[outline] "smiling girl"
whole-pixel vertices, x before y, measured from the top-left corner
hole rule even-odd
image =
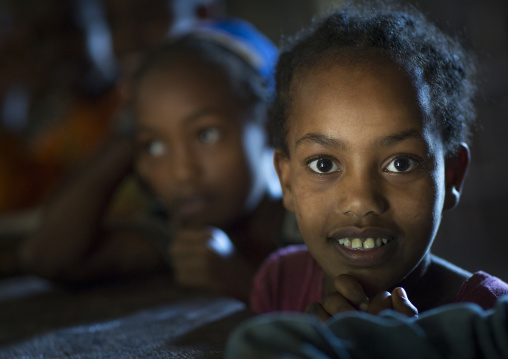
[[[451,209],[458,203],[469,160],[469,151],[466,143],[469,127],[475,118],[471,100],[475,89],[470,79],[474,69],[468,54],[414,10],[405,8],[406,13],[386,9],[376,11],[369,2],[368,10],[358,11],[352,8],[334,13],[313,28],[298,35],[291,46],[282,53],[277,68],[277,96],[272,112],[277,145],[274,162],[282,186],[284,206],[295,213],[299,228],[306,245],[282,249],[267,260],[255,278],[250,307],[258,313],[280,310],[310,311],[325,319],[339,312],[350,310],[362,310],[375,314],[384,309],[392,309],[410,316],[437,306],[458,301],[471,301],[490,308],[498,297],[508,292],[508,284],[483,272],[471,273],[431,254],[430,250],[444,210]]]

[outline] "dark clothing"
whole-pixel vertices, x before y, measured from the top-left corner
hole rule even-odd
[[[409,318],[390,310],[381,312],[379,317],[362,312],[346,312],[337,315],[325,323],[310,314],[288,313],[272,313],[258,316],[241,324],[228,339],[225,358],[230,359],[240,358],[245,359],[257,358],[272,359],[318,358],[357,359],[383,358],[398,359],[450,358],[457,359],[497,359],[508,358],[508,296],[503,296],[492,310],[484,311],[478,305],[471,303],[450,304],[427,311],[418,318]]]

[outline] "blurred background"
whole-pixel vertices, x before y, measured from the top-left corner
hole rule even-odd
[[[180,31],[198,18],[234,16],[249,20],[277,44],[286,36],[309,24],[311,19],[341,2],[324,0],[0,0],[0,277],[16,274],[16,249],[23,237],[37,222],[38,207],[64,178],[74,171],[116,131],[128,90],[126,83],[130,73],[141,55],[164,39],[168,31]],[[462,39],[463,43],[478,54],[479,64],[480,93],[477,99],[478,125],[471,146],[472,162],[459,207],[446,214],[434,247],[434,252],[471,271],[483,270],[508,280],[508,195],[508,21],[508,0],[420,0],[412,2],[446,32]]]

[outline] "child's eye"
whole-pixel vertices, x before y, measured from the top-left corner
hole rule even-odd
[[[161,141],[157,140],[149,140],[151,141],[146,141],[143,145],[143,150],[152,156],[157,157],[164,155],[166,152],[166,148],[165,144]]]
[[[320,174],[337,172],[339,171],[339,167],[338,166],[333,160],[325,158],[316,158],[318,159],[311,160],[308,164],[309,168],[313,171]]]
[[[216,127],[209,127],[207,128],[202,130],[198,132],[198,135],[199,141],[205,144],[213,144],[217,142],[221,137],[221,131]]]
[[[410,172],[416,168],[419,164],[419,162],[413,159],[405,157],[397,157],[392,160],[385,169],[385,170],[389,172],[400,173],[405,173]]]

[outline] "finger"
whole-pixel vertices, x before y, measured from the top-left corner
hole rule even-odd
[[[197,256],[204,257],[209,251],[208,245],[209,237],[205,234],[201,233],[201,234],[196,233],[192,234],[183,234],[179,232],[170,243],[167,247],[167,251],[171,257],[188,257]]]
[[[418,316],[418,309],[412,304],[408,298],[406,291],[401,287],[396,287],[392,292],[392,301],[393,309],[396,311],[409,317],[413,317]]]
[[[334,315],[342,312],[351,311],[355,311],[358,309],[354,306],[345,298],[339,293],[334,293],[328,296],[322,301],[322,306],[326,312],[330,315]]]
[[[187,269],[196,271],[207,272],[208,274],[209,270],[208,269],[209,265],[208,261],[200,257],[195,256],[193,257],[174,257],[173,260],[172,267],[174,271],[183,270],[187,270]]]
[[[177,229],[187,228],[191,228],[196,227],[196,224],[194,223],[188,218],[181,214],[181,212],[177,211],[172,211],[170,214],[169,222],[172,228]],[[201,227],[203,226],[198,226]]]
[[[386,291],[382,291],[382,292],[377,293],[370,301],[369,307],[367,312],[371,314],[377,314],[383,310],[388,309],[393,309],[392,306],[392,294]]]
[[[173,243],[168,246],[168,251],[171,256],[175,258],[184,258],[193,257],[206,258],[210,250],[205,244],[197,243]]]
[[[190,269],[175,271],[174,276],[175,281],[178,285],[186,287],[203,288],[210,289],[214,287],[212,282],[210,278],[206,274],[199,270],[198,271]]]
[[[212,254],[223,257],[230,257],[235,251],[235,246],[224,232],[218,229],[211,227],[205,229],[185,230],[180,231],[175,235],[175,239],[170,243],[169,250],[172,255],[177,255],[181,253],[191,253],[194,251],[204,254],[205,253]]]
[[[184,229],[180,229],[174,232],[174,234],[172,242],[181,243],[189,243],[194,242],[201,243],[205,243],[212,238],[212,233],[209,229],[205,228],[188,228]]]
[[[314,315],[321,319],[323,321],[327,321],[331,316],[323,307],[321,304],[322,303],[314,302],[310,304],[309,304],[305,310],[306,313]]]
[[[193,257],[189,258],[174,258],[172,267],[174,275],[178,278],[191,275],[203,277],[204,276],[208,277],[210,272],[207,262],[197,257]]]
[[[235,247],[231,240],[225,232],[217,228],[209,227],[208,229],[210,232],[210,239],[207,243],[208,248],[212,251],[219,256],[226,258],[232,255],[235,251]]]
[[[334,280],[334,286],[338,293],[342,296],[353,305],[355,309],[358,309],[363,311],[367,311],[369,306],[369,299],[366,294],[362,286],[357,279],[350,275],[344,274],[337,276]]]

